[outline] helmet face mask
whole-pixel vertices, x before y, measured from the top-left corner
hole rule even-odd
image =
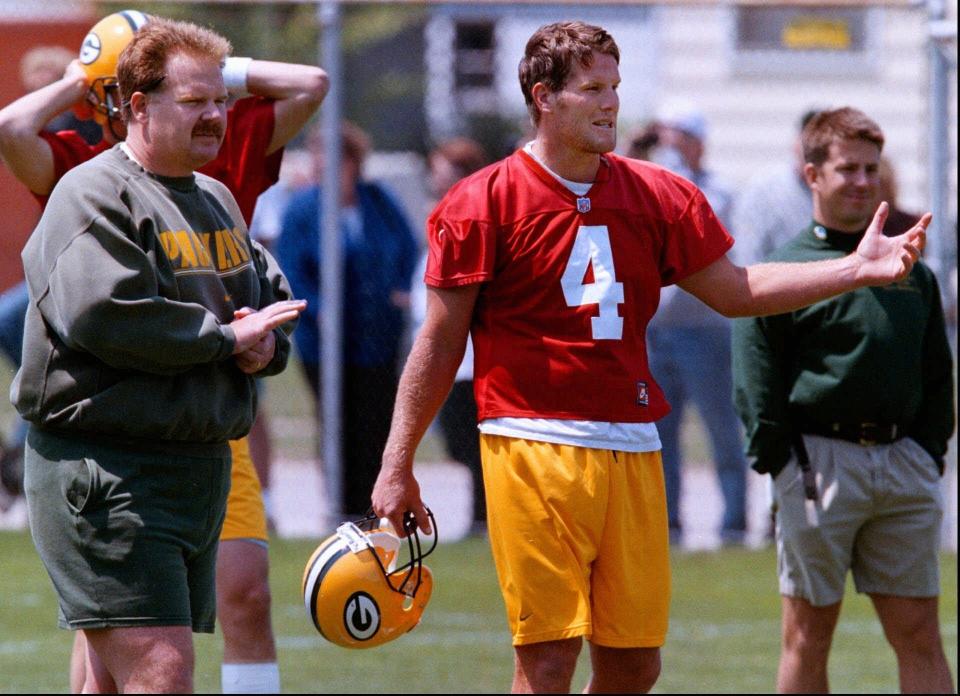
[[[121,119],[121,102],[119,94],[119,87],[116,77],[98,77],[92,80],[85,99],[93,109],[95,120],[102,125],[106,125],[107,121]]]
[[[429,548],[424,549],[415,527],[408,535],[404,558],[400,558],[403,542],[389,525],[372,516],[354,523],[348,522],[339,526],[336,533],[320,544],[306,565],[302,583],[302,590],[306,609],[318,631],[328,640],[343,647],[356,648],[373,647],[391,641],[409,631],[418,624],[432,591],[433,580],[431,571],[421,561],[436,548],[436,532],[429,538]],[[430,513],[432,527],[436,529],[435,519]]]
[[[429,548],[424,553],[420,537],[414,526],[406,538],[408,546],[407,561],[398,568],[397,564],[399,560],[399,549],[392,553],[375,554],[390,587],[396,592],[411,598],[415,598],[423,581],[423,569],[422,558],[432,553],[436,545],[436,534],[432,534]],[[356,525],[362,530],[364,525],[378,524],[378,520],[374,517],[366,517]],[[385,539],[383,547],[388,547],[393,543]],[[379,535],[385,532],[373,531],[370,535]],[[430,512],[431,524],[435,526],[435,520]],[[388,532],[387,536],[396,540],[396,536]],[[383,548],[374,541],[375,548]]]

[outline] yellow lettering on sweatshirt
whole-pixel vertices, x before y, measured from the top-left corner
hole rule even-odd
[[[177,264],[177,260],[180,255],[180,248],[172,231],[164,231],[159,235],[162,246],[167,257],[175,267]]]
[[[238,250],[244,263],[250,259],[247,249],[247,244],[245,236],[240,231],[238,228],[234,227],[230,232],[234,239]]]
[[[175,237],[180,248],[181,255],[183,258],[182,268],[197,268],[199,264],[197,255],[191,239],[191,234],[184,230],[180,230],[174,233]]]
[[[226,261],[227,250],[224,244],[222,231],[217,231],[213,233],[215,245],[217,264],[218,270],[222,271],[228,268]]]
[[[164,252],[174,268],[175,272],[194,272],[206,270],[215,270],[219,272],[227,272],[249,264],[250,256],[243,235],[237,230],[222,229],[211,232],[197,232],[190,230],[167,230],[160,233],[159,238]]]
[[[198,234],[206,260],[206,264],[212,268],[213,266],[213,262],[214,252],[211,246],[212,242],[211,240],[212,234],[208,232]]]
[[[211,258],[203,241],[200,235],[194,232],[191,235],[197,254],[199,260],[201,265],[207,268],[211,268],[213,267]]]
[[[233,239],[227,229],[219,230],[214,233],[217,239],[218,261],[220,271],[227,270],[240,264],[241,261],[240,256]]]

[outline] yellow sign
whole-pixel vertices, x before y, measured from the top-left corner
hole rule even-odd
[[[797,50],[848,50],[852,42],[848,22],[844,19],[833,19],[815,16],[806,16],[800,15],[790,20],[783,29],[781,36],[781,40],[784,47]]]

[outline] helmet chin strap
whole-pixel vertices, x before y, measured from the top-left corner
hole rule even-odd
[[[125,139],[125,135],[120,135],[115,128],[115,123],[120,119],[108,118],[107,121],[107,127],[111,135],[116,142],[123,142]]]
[[[117,131],[122,121],[120,108],[116,106],[117,86],[114,78],[97,78],[88,90],[86,98],[86,102],[94,109],[96,119],[103,129],[110,134],[115,142],[123,142],[126,136]],[[98,89],[102,91],[103,99],[98,93]]]
[[[121,117],[121,109],[115,106],[115,92],[117,88],[105,90],[105,104],[107,112],[107,122],[109,130],[111,134],[117,142],[125,141],[125,135],[121,136],[116,129],[116,124],[122,122]]]

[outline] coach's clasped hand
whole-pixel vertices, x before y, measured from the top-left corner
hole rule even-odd
[[[272,330],[297,318],[306,307],[306,300],[286,300],[273,303],[258,311],[248,307],[244,307],[234,312],[234,320],[230,325],[235,335],[235,344],[233,353],[238,367],[247,374],[254,374],[264,369],[272,361],[276,347],[276,339]]]
[[[244,352],[252,347],[266,335],[283,324],[295,320],[306,307],[306,300],[284,300],[273,303],[259,310],[254,310],[248,307],[244,307],[234,312],[235,320],[229,324],[235,335],[235,345],[233,353],[236,355]]]

